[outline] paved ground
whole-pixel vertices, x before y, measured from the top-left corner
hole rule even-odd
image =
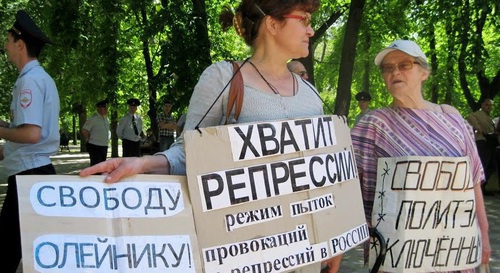
[[[496,273],[500,272],[500,237],[497,235],[500,235],[500,193],[497,183],[490,183],[491,187],[488,188],[496,193],[496,195],[484,197],[489,220],[490,230],[490,238],[493,251],[490,263],[490,267],[491,273]],[[88,154],[84,153],[79,153],[79,147],[70,145],[70,152],[65,151],[53,157],[53,163],[58,174],[67,174],[76,175],[83,168],[87,167],[89,164]],[[363,255],[361,247],[347,253],[344,257],[340,271],[340,273],[367,273],[367,268],[363,267]],[[0,162],[0,204],[3,203],[6,187],[7,176],[3,167]],[[23,273],[20,268],[17,273]]]

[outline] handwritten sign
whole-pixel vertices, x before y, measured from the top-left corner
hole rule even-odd
[[[474,191],[470,173],[470,168],[468,157],[401,157],[397,158],[381,158],[378,162],[378,178],[375,199],[372,216],[372,225],[381,232],[387,242],[387,253],[386,258],[380,270],[392,272],[415,272],[454,271],[474,268],[479,265],[481,258],[480,234],[476,217]],[[379,249],[379,244],[372,244],[370,256],[370,264],[372,265]]]

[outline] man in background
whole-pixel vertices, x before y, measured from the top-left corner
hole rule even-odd
[[[471,124],[475,133],[475,141],[485,174],[486,181],[482,185],[483,193],[488,194],[486,190],[486,185],[491,176],[493,175],[496,170],[496,147],[498,144],[497,136],[495,133],[495,126],[493,120],[490,115],[490,113],[493,107],[493,100],[487,98],[482,101],[480,109],[472,113],[467,117],[467,121]]]
[[[355,120],[355,124],[357,124],[362,117],[368,112],[369,112],[369,105],[371,101],[371,95],[367,92],[364,91],[357,94],[356,94],[355,98],[358,102],[358,106],[360,109],[360,114],[357,115]]]
[[[58,119],[59,120],[60,103],[57,88],[53,79],[42,67],[37,60],[45,44],[52,44],[51,40],[44,34],[25,11],[21,10],[16,13],[16,20],[13,26],[7,31],[7,37],[4,47],[8,59],[20,72],[12,91],[11,114],[10,122],[0,121],[0,138],[6,140],[4,150],[0,152],[3,157],[3,163],[8,176],[8,184],[7,193],[0,216],[0,229],[1,243],[0,268],[3,273],[15,273],[22,257],[16,175],[41,175],[56,174],[55,169],[51,162],[50,156],[54,155],[58,152],[60,140]]]
[[[301,78],[305,80],[308,80],[308,75],[307,71],[302,63],[298,61],[294,60],[288,63],[287,66],[290,71],[296,74],[300,75]]]
[[[172,116],[172,103],[168,100],[163,101],[163,111],[157,115],[157,121],[159,129],[159,133],[160,151],[164,151],[168,149],[175,140],[175,134],[177,126],[175,119]]]
[[[107,109],[108,100],[104,100],[96,103],[97,112],[86,121],[81,131],[83,138],[86,142],[86,147],[89,154],[90,160],[90,166],[92,166],[106,160],[107,156],[108,147],[108,143],[110,135],[110,127],[109,120],[107,117],[108,107]]]
[[[128,113],[123,117],[120,120],[116,131],[117,135],[122,141],[123,157],[138,157],[141,155],[140,146],[142,127],[143,123],[141,118],[136,112],[137,108],[140,104],[139,100],[135,98],[130,98],[127,102],[129,109]]]

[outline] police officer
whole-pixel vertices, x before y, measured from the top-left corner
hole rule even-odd
[[[140,104],[139,100],[135,98],[131,98],[126,102],[129,106],[129,110],[127,114],[123,117],[120,120],[116,131],[117,135],[122,141],[123,157],[137,157],[141,155],[140,148],[140,144],[142,128],[142,120],[140,116],[136,114],[137,108]]]
[[[7,193],[0,216],[0,236],[2,236],[1,245],[0,265],[3,273],[15,273],[22,256],[16,181],[16,175],[36,175],[55,174],[55,170],[51,162],[50,156],[56,154],[59,148],[59,129],[58,122],[60,107],[58,92],[54,81],[38,62],[38,57],[44,45],[52,43],[25,11],[21,10],[17,12],[14,25],[8,30],[7,39],[4,46],[8,59],[20,71],[12,92],[13,96],[11,104],[11,122],[0,121],[0,138],[5,139],[6,143],[3,150],[4,164],[8,177],[8,184]]]
[[[369,106],[369,105],[371,101],[371,96],[368,92],[364,91],[362,92],[357,93],[355,97],[358,102],[358,105],[360,109],[360,114],[358,114],[355,120],[355,124],[357,124],[362,117],[367,113],[370,111]]]
[[[87,151],[88,151],[90,159],[90,166],[92,166],[106,160],[108,147],[108,143],[110,134],[110,127],[109,120],[107,117],[107,113],[108,109],[107,107],[108,101],[104,100],[96,103],[97,111],[94,115],[89,118],[84,125],[81,132],[83,137],[86,142]]]

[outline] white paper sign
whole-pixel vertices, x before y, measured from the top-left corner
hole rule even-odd
[[[350,134],[346,119],[340,116],[317,116],[290,120],[272,121],[203,128],[184,132],[188,182],[197,230],[199,244],[201,248],[205,273],[286,272],[293,270],[308,272],[322,261],[349,251],[370,237],[363,209],[360,186]]]
[[[128,177],[117,183],[111,184],[103,183],[105,176],[93,176],[82,178],[78,176],[58,175],[26,175],[16,177],[18,190],[23,258],[23,273],[43,272],[52,273],[102,273],[106,272],[127,273],[159,272],[192,273],[202,272],[202,267],[193,214],[185,177],[181,176],[153,175],[139,175]]]
[[[470,174],[470,167],[468,157],[401,157],[397,158],[379,158],[377,173],[378,179],[372,217],[372,226],[377,228],[384,237],[387,244],[387,254],[380,271],[414,273],[421,272],[452,271],[475,268],[481,262],[481,242],[476,215],[474,191]],[[370,264],[373,265],[377,253],[380,249],[378,244],[372,244],[370,255]]]

